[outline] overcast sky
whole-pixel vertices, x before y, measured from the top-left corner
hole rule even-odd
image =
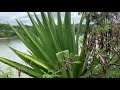
[[[24,24],[31,25],[31,23],[28,17],[27,12],[0,12],[0,23],[7,23],[7,22],[13,25],[17,25],[16,21],[14,20],[16,19],[20,19]],[[72,19],[73,22],[74,20],[74,23],[78,23],[80,19],[80,15],[79,17],[77,12],[73,12],[71,13],[72,17],[71,15]],[[56,18],[56,12],[52,12],[52,13],[54,17],[55,21],[57,21]],[[62,19],[64,18],[64,12],[61,13]],[[37,12],[38,15],[40,15],[40,14],[41,13]],[[32,12],[29,13],[34,14]],[[40,16],[38,17],[42,18]]]

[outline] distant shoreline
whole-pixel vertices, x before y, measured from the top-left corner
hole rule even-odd
[[[13,37],[8,37],[0,38],[0,40],[4,40],[17,37],[19,36],[15,36]]]
[[[4,40],[9,38],[0,38],[0,40]]]

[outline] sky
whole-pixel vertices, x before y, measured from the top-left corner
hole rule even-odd
[[[0,12],[0,23],[7,23],[7,22],[11,24],[12,25],[17,25],[17,23],[15,19],[21,20],[24,24],[29,25],[31,25],[31,23],[28,17],[27,12]],[[80,19],[81,16],[80,15],[79,17],[77,12],[71,12],[71,18],[73,23],[73,20],[75,24],[78,23],[79,23]],[[55,20],[56,23],[57,21],[57,19],[56,12],[52,12],[53,16]],[[64,18],[64,12],[61,12],[62,21]],[[40,13],[38,12],[35,13],[39,16],[40,20],[41,18]],[[31,12],[29,13],[33,14],[33,12]]]

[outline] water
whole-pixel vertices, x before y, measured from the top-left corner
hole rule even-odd
[[[4,39],[6,40],[0,40],[0,57],[4,57],[11,60],[24,64],[26,64],[16,55],[15,55],[13,51],[9,49],[8,45],[9,46],[10,46],[15,49],[21,51],[25,53],[29,53],[27,51],[28,49],[27,48],[23,43],[18,37],[13,37],[15,38]],[[7,65],[2,63],[1,61],[0,64],[0,70],[6,70],[4,69],[11,67]],[[18,75],[18,71],[12,68],[12,69],[14,75],[10,76],[14,78],[20,77]],[[22,73],[21,77],[30,77],[26,75]]]

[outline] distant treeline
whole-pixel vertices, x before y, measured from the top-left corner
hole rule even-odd
[[[17,36],[16,34],[11,28],[8,24],[0,24],[0,38],[8,37],[12,37]],[[18,30],[22,29],[18,26],[13,26]],[[29,28],[34,28],[31,26],[25,25]]]
[[[16,34],[11,28],[8,24],[0,24],[0,38],[8,37],[12,37],[17,36]],[[26,25],[26,27],[32,29],[30,30],[34,30],[34,28],[35,27]],[[75,27],[75,32],[77,32],[78,26],[80,25],[76,24]],[[22,29],[18,26],[13,26],[18,30]],[[82,27],[82,28],[85,28],[84,24]],[[81,29],[83,30],[85,29]],[[83,32],[84,32],[85,31],[83,31]],[[82,34],[82,33],[81,32],[81,34]]]

